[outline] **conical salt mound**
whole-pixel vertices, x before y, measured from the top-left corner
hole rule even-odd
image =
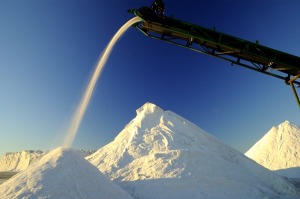
[[[98,169],[92,165],[83,158],[75,151],[71,149],[58,148],[50,152],[39,160],[38,162],[32,165],[22,172],[18,174],[0,186],[0,198],[6,199],[15,198],[50,198],[77,199],[81,198],[94,199],[98,198],[113,199],[111,198],[118,199],[122,198],[129,199],[133,199],[128,194],[100,173]]]
[[[287,121],[286,121],[275,127],[273,127],[256,143],[244,154],[254,160],[261,165],[271,170],[281,170],[282,174],[288,177],[299,178],[300,176],[300,127]]]
[[[137,115],[120,133],[113,141],[86,158],[92,163],[101,171],[126,190],[136,199],[162,199],[166,198],[179,199],[199,198],[210,199],[241,199],[276,198],[298,198],[299,194],[294,185],[288,182],[283,178],[262,167],[239,152],[224,144],[195,125],[183,118],[170,111],[165,111],[155,105],[147,102],[144,106],[137,110]]]

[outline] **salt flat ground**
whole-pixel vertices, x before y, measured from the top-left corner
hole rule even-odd
[[[4,183],[4,182],[19,172],[0,172],[0,184]]]

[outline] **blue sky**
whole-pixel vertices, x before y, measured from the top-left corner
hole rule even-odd
[[[299,124],[299,110],[290,88],[281,80],[236,66],[232,66],[227,62],[166,43],[148,38],[132,27],[125,34],[117,44],[112,53],[99,80],[93,97],[74,143],[75,148],[96,149],[111,141],[135,115],[135,110],[147,102],[151,102],[166,110],[170,110],[184,117],[231,146],[243,152],[251,146],[272,127],[286,120]],[[46,150],[58,146],[62,141],[72,115],[97,61],[101,53],[115,32],[134,15],[127,13],[128,9],[151,5],[152,1],[79,0],[1,0],[0,6],[0,156],[9,151],[18,151],[26,149],[39,149]],[[300,18],[299,1],[260,0],[244,1],[231,0],[177,1],[165,0],[167,15],[208,28],[214,27],[219,31],[251,41],[259,40],[260,44],[295,55],[300,55],[299,42],[300,28],[298,22]]]

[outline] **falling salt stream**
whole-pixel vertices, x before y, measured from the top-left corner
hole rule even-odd
[[[113,37],[103,52],[103,53],[97,65],[88,85],[82,97],[80,102],[77,107],[76,111],[73,116],[68,130],[64,140],[63,146],[66,147],[71,147],[77,133],[79,127],[92,95],[97,81],[112,50],[114,46],[120,37],[126,32],[129,27],[138,22],[142,20],[138,17],[134,17],[122,26]]]

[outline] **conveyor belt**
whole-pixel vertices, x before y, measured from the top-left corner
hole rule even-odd
[[[143,20],[134,26],[149,37],[157,39],[183,47],[202,53],[217,57],[235,64],[281,79],[291,86],[300,108],[300,103],[299,98],[295,89],[295,85],[300,87],[300,83],[298,79],[300,76],[300,57],[299,57],[280,51],[261,45],[257,42],[252,42],[210,29],[162,15],[162,13],[157,13],[149,7],[142,7],[139,9],[128,10]]]

